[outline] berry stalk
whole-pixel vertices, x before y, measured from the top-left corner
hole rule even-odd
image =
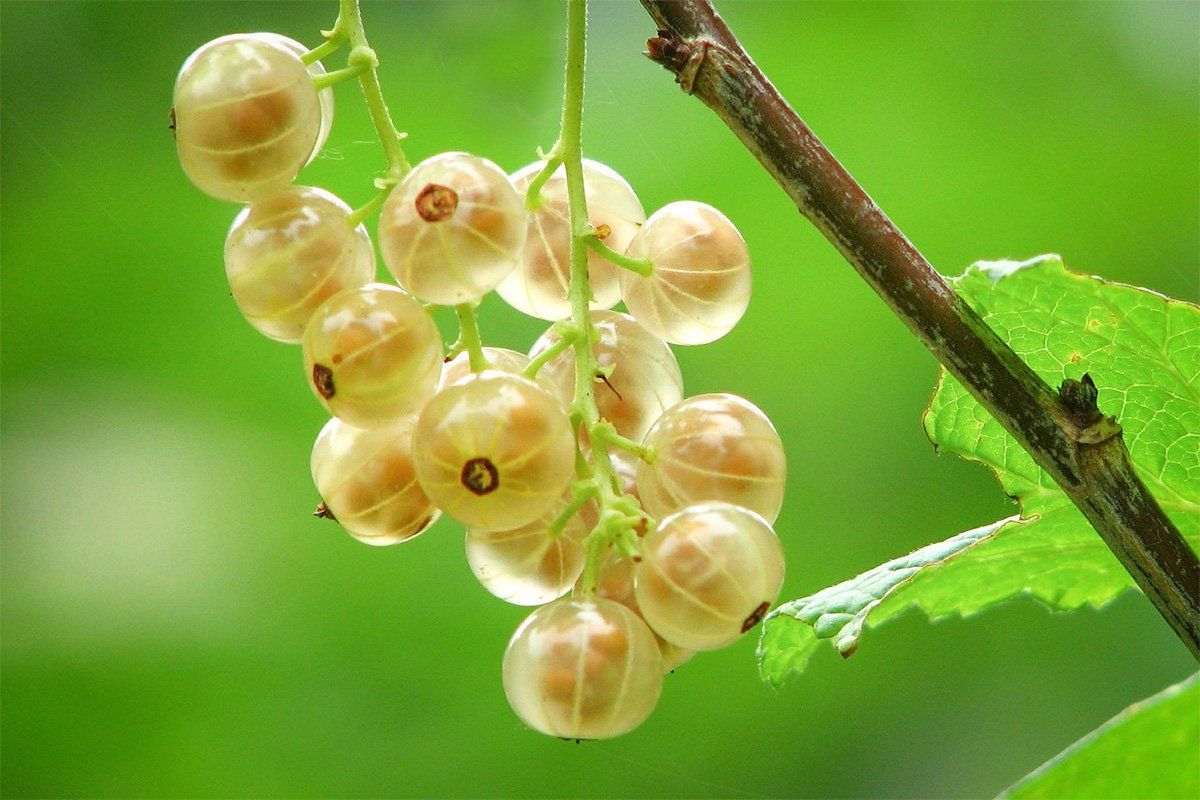
[[[587,561],[576,591],[585,596],[595,592],[600,559],[613,542],[624,551],[633,555],[637,549],[637,536],[633,529],[647,518],[636,500],[622,494],[609,457],[610,437],[600,430],[605,425],[596,406],[594,382],[605,375],[592,350],[598,336],[592,321],[589,304],[593,298],[588,275],[589,240],[595,233],[589,220],[582,162],[582,114],[586,52],[587,0],[567,0],[567,43],[562,120],[559,137],[548,158],[546,168],[530,186],[530,197],[537,201],[536,187],[561,164],[565,172],[568,201],[568,217],[571,229],[569,297],[572,323],[578,333],[572,344],[575,360],[575,388],[570,417],[575,428],[587,432],[591,453],[590,463],[581,460],[580,467],[595,488],[600,519],[586,541]]]

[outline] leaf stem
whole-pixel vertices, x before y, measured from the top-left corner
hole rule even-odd
[[[1194,656],[1200,659],[1200,561],[1136,474],[1119,431],[1101,442],[1089,440],[1088,431],[1100,418],[1093,390],[1082,405],[1074,400],[1081,394],[1072,384],[1055,391],[1024,362],[947,283],[811,131],[761,71],[708,0],[641,0],[660,32],[648,41],[648,56],[674,73],[682,89],[700,99],[722,119],[816,226],[946,368],[956,377],[1072,499]]]

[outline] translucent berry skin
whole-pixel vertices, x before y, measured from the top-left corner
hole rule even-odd
[[[558,505],[573,476],[575,444],[564,410],[550,393],[528,378],[487,369],[441,390],[421,411],[415,436],[418,477],[424,490],[445,513],[475,530],[511,530],[533,522]]]
[[[321,113],[320,126],[316,143],[306,163],[311,163],[316,157],[324,146],[332,127],[334,116],[334,93],[332,87],[328,87],[318,92]],[[310,50],[305,45],[295,40],[277,33],[264,32],[257,34],[278,43],[299,57],[303,57]],[[307,70],[314,79],[327,73],[325,69],[319,60],[307,65]]]
[[[387,426],[368,429],[355,428],[335,418],[326,424],[317,438],[311,457],[311,469],[314,482],[327,508],[346,531],[360,541],[373,545],[390,545],[412,538],[430,527],[440,514],[417,483],[413,455],[413,433],[416,417],[410,414]]]
[[[315,310],[303,337],[304,366],[311,388],[331,414],[356,427],[377,427],[419,410],[434,393],[442,367],[442,341],[439,332],[420,304],[397,287],[375,283],[336,294]]]
[[[527,315],[550,321],[568,318],[571,312],[568,291],[570,275],[570,239],[565,172],[561,166],[541,188],[543,203],[528,216],[528,232],[518,267],[498,285],[497,291],[506,302]],[[603,235],[603,243],[622,254],[645,218],[644,210],[633,189],[618,173],[598,162],[583,158],[584,185],[590,223]],[[589,282],[595,298],[591,303],[592,309],[608,309],[620,300],[618,273],[622,270],[593,251],[589,251],[588,262]],[[541,172],[545,162],[538,161],[512,174],[511,180],[522,199],[531,181]]]
[[[390,195],[381,212],[379,239],[385,265],[400,284],[423,301],[444,305],[454,305],[477,300],[493,289],[515,268],[526,237],[526,210],[504,172],[491,161],[466,153],[448,151],[419,163]]]
[[[755,513],[727,503],[705,503],[689,507],[665,519],[643,541],[642,559],[635,571],[635,594],[643,616],[655,632],[671,643],[694,650],[710,650],[728,645],[759,623],[778,594],[784,575],[784,557],[780,542],[768,523]]]
[[[503,348],[484,347],[483,352],[489,363],[489,368],[513,374],[521,374],[529,364],[530,360],[525,354]],[[449,386],[472,374],[468,353],[464,351],[445,364],[443,368],[439,389]]]
[[[699,202],[682,201],[669,204],[652,214],[627,247],[626,255],[635,259],[649,259],[654,271],[648,276],[625,270],[620,277],[622,296],[630,313],[654,335],[674,344],[693,345],[708,343],[727,334],[741,318],[748,307],[751,290],[751,273],[749,256],[744,240],[730,221],[717,209]]]
[[[639,618],[644,619],[636,599],[634,585],[634,575],[636,566],[632,560],[621,556],[610,550],[601,562],[596,590],[597,595],[621,604],[635,613]],[[665,640],[651,629],[659,648],[664,672],[669,672],[691,659],[696,651],[681,647]]]
[[[548,528],[561,508],[557,507],[535,521],[514,530],[494,531],[467,530],[465,547],[468,563],[476,577],[488,592],[502,600],[519,606],[532,606],[545,604],[566,594],[578,579],[585,565],[586,554],[581,544],[589,531],[578,514],[573,516],[559,535],[551,537]]]
[[[226,273],[234,300],[247,320],[264,335],[283,342],[298,343],[315,309],[331,296],[343,290],[360,287],[373,280],[376,270],[374,252],[365,226],[350,227],[347,219],[352,210],[340,199],[320,188],[291,186],[270,197],[248,204],[237,216],[225,241],[224,254]]]
[[[783,501],[786,476],[786,458],[782,442],[774,427],[764,413],[745,399],[731,394],[706,394],[685,399],[662,415],[647,434],[644,444],[654,447],[657,455],[653,463],[640,462],[637,480],[643,505],[647,512],[660,519],[691,505],[704,501],[723,501],[744,507],[759,514],[772,524],[777,518]]]
[[[651,334],[628,315],[609,311],[592,311],[591,317],[599,336],[592,349],[601,367],[613,367],[607,380],[594,383],[596,404],[601,416],[611,422],[621,435],[640,442],[654,421],[668,408],[678,403],[682,397],[683,383],[679,365],[669,347]],[[574,355],[568,348],[550,360],[539,373],[539,380],[556,387],[562,401],[569,404],[574,390]],[[552,328],[536,341],[530,354],[533,358],[558,340],[558,332]]]
[[[315,151],[322,124],[322,106],[310,73],[296,54],[272,38],[254,34],[236,34],[215,39],[198,49],[185,62],[175,84],[173,112],[178,153],[184,171],[199,189],[220,199],[243,203],[270,196],[290,184]]]
[[[534,611],[516,630],[505,652],[503,664],[503,685],[510,705],[525,724],[545,734],[570,739],[603,739],[621,735],[640,725],[652,711],[661,692],[662,676],[661,658],[653,636],[644,623],[626,607],[609,600],[564,598]]]

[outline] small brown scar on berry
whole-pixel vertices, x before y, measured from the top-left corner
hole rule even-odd
[[[324,502],[320,502],[316,507],[313,513],[313,516],[321,519],[336,520],[336,518],[332,512]]]
[[[745,619],[741,627],[741,632],[744,633],[748,631],[761,621],[769,608],[769,602],[764,601]]]
[[[601,224],[595,228],[595,234],[598,239],[603,240],[609,237],[612,232],[611,226],[607,224]]]
[[[172,106],[169,111],[169,129],[172,133],[174,139],[175,137],[177,128],[175,108]]]
[[[413,202],[419,217],[428,222],[435,222],[443,220],[453,215],[458,207],[458,195],[454,190],[448,187],[432,183],[426,185],[418,194]]]
[[[336,390],[334,385],[333,374],[331,369],[321,364],[314,364],[312,371],[312,379],[314,386],[321,397],[327,400],[332,398],[335,394]]]
[[[497,469],[491,460],[485,457],[478,457],[469,460],[464,464],[460,476],[461,483],[470,491],[480,497],[496,490],[499,486],[499,477]]]

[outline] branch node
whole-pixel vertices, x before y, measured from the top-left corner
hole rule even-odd
[[[704,63],[710,43],[703,39],[680,39],[669,31],[660,28],[657,36],[647,40],[647,50],[643,53],[649,58],[672,72],[676,75],[676,81],[684,92],[689,95],[693,93],[696,77]]]
[[[1067,379],[1062,382],[1058,392],[1061,402],[1071,424],[1069,432],[1073,439],[1080,444],[1099,444],[1121,434],[1121,428],[1115,417],[1106,417],[1098,407],[1098,388],[1089,374],[1085,373],[1080,380]]]

